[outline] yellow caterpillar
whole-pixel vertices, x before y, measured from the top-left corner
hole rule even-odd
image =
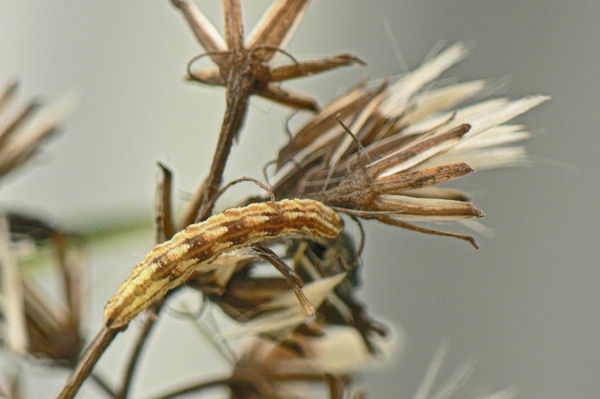
[[[254,244],[264,240],[291,235],[299,235],[320,238],[335,238],[343,231],[343,220],[335,211],[318,201],[306,199],[292,199],[273,202],[255,203],[245,207],[229,209],[200,223],[190,225],[173,236],[170,240],[155,246],[133,270],[131,274],[108,303],[105,310],[105,325],[110,328],[119,328],[127,325],[135,316],[166,295],[168,291],[184,283],[198,266],[211,262],[224,252]]]

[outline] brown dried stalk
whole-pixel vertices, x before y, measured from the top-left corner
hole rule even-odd
[[[74,397],[83,383],[91,373],[96,363],[115,337],[121,330],[111,329],[107,327],[103,327],[96,336],[90,343],[85,351],[81,356],[77,365],[63,387],[57,398],[64,399]]]
[[[152,317],[149,317],[145,320],[142,328],[139,332],[132,350],[127,361],[124,376],[120,388],[114,397],[117,399],[123,399],[127,398],[140,358],[146,343],[158,320],[158,314],[162,308],[164,301],[160,301],[152,306],[149,310],[156,316]]]

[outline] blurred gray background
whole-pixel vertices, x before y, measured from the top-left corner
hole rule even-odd
[[[314,94],[323,104],[362,78],[401,74],[407,70],[394,51],[397,45],[410,68],[415,67],[436,43],[463,40],[475,46],[471,56],[443,76],[465,80],[485,78],[507,83],[498,95],[550,94],[554,99],[520,118],[536,135],[527,145],[536,166],[478,173],[458,183],[488,215],[484,222],[495,231],[495,238],[478,237],[481,248],[478,252],[458,240],[431,237],[369,223],[362,294],[374,312],[404,329],[405,351],[394,366],[367,373],[361,383],[372,397],[412,397],[434,352],[443,341],[451,347],[442,374],[446,376],[466,362],[476,361],[475,371],[468,389],[518,387],[522,398],[594,398],[600,396],[600,348],[599,187],[600,1],[432,1],[414,0],[394,1],[331,0],[314,2],[288,49],[299,59],[350,51],[368,61],[369,67],[347,69],[296,82],[289,86]],[[174,170],[180,206],[208,170],[223,109],[223,90],[187,85],[182,80],[186,61],[202,51],[179,15],[166,0],[88,1],[0,0],[0,83],[16,76],[24,82],[24,93],[54,99],[67,90],[81,94],[81,101],[59,136],[29,168],[12,176],[2,187],[1,205],[40,213],[71,229],[86,228],[90,223],[151,214],[157,159],[167,163]],[[182,344],[184,336],[199,341],[186,323],[166,317],[156,330],[136,383],[136,398],[158,390],[160,380],[176,386],[178,382],[211,375],[214,353],[203,345]],[[260,176],[260,168],[286,140],[282,125],[288,110],[254,98],[243,134],[229,162],[225,177]],[[150,230],[112,249],[92,250],[90,332],[100,326],[102,305],[152,243]],[[29,397],[51,397],[67,375],[33,366],[27,379]],[[108,375],[118,375],[121,355],[133,333],[129,332],[108,351],[99,368]],[[248,31],[269,2],[249,0],[243,2]],[[197,1],[212,21],[221,26],[220,1]],[[95,397],[97,391],[89,386],[84,397]]]

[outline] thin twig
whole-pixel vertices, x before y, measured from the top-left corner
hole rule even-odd
[[[243,123],[247,109],[248,99],[251,93],[251,82],[247,82],[243,77],[240,77],[238,84],[232,84],[228,83],[226,104],[226,108],[218,141],[210,171],[208,176],[195,194],[184,213],[184,225],[188,225],[197,221],[201,221],[209,217],[212,212],[214,204],[214,199],[219,189],[222,179],[223,172],[232,146],[234,137],[236,137]],[[235,69],[231,72],[237,72]]]
[[[275,202],[276,198],[270,186],[265,184],[254,178],[250,177],[240,177],[229,182],[224,186],[220,188],[213,198],[214,199],[207,205],[212,208],[218,199],[231,187],[239,183],[244,182],[251,182],[253,183],[268,193],[270,198],[271,202]]]
[[[251,82],[241,76],[233,83],[228,85],[227,92],[226,109],[218,142],[213,159],[209,175],[204,185],[204,192],[202,198],[202,202],[196,220],[199,221],[206,219],[212,212],[213,199],[218,191],[222,180],[222,176],[233,142],[234,137],[236,137],[244,121],[247,109],[248,99],[251,93]],[[234,69],[233,72],[241,73]]]
[[[301,288],[303,284],[301,277],[292,269],[273,251],[271,249],[260,243],[256,243],[252,245],[252,249],[257,253],[260,258],[270,263],[280,272],[286,281],[292,288],[302,308],[307,316],[313,316],[316,311],[314,307],[305,295]]]
[[[100,357],[115,337],[121,330],[119,329],[110,329],[107,327],[103,327],[88,346],[72,373],[66,382],[63,388],[57,397],[57,399],[70,399],[74,397],[85,380],[89,376]]]

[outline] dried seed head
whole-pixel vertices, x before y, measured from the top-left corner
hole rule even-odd
[[[358,217],[377,219],[385,223],[432,234],[454,236],[475,243],[470,236],[430,229],[415,225],[414,221],[460,220],[482,217],[483,212],[467,202],[467,196],[459,191],[435,187],[439,183],[455,179],[478,169],[515,165],[524,162],[524,149],[513,144],[530,136],[521,126],[505,125],[509,120],[547,100],[547,96],[533,96],[514,101],[496,99],[460,108],[456,106],[484,89],[486,83],[477,81],[432,89],[424,89],[446,69],[463,58],[468,50],[459,43],[449,48],[394,83],[370,91],[362,86],[336,100],[296,133],[288,144],[279,152],[278,169],[272,181],[277,195],[315,198],[339,210]]]

